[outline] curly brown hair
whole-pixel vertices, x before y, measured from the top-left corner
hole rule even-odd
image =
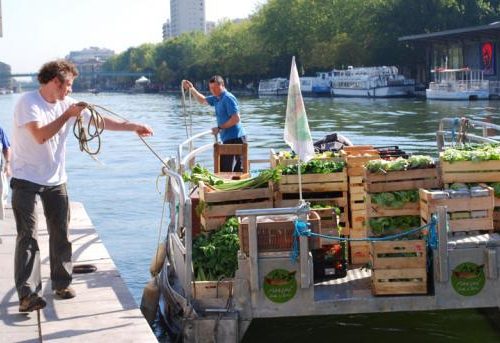
[[[41,68],[38,74],[38,80],[40,84],[46,84],[56,77],[62,82],[64,82],[70,73],[75,79],[79,74],[79,73],[75,65],[67,60],[59,59],[60,60],[51,61],[44,64]]]

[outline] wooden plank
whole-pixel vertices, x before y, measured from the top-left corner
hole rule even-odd
[[[456,220],[449,220],[449,224],[451,232],[457,232],[480,231],[494,231],[493,219],[493,215],[485,218],[464,219]]]
[[[336,183],[332,182],[324,183],[308,183],[302,184],[302,193],[311,192],[328,192],[347,191],[349,185],[345,182],[338,182]],[[280,183],[278,187],[280,192],[285,193],[299,193],[299,184],[282,184]]]
[[[372,270],[372,291],[374,295],[388,295],[411,294],[427,294],[427,272],[425,268],[416,268],[412,269],[398,269],[390,270],[388,269]]]
[[[396,208],[385,208],[379,205],[372,202],[371,195],[367,194],[366,200],[367,212],[367,217],[372,218],[378,217],[399,216],[414,215],[416,216],[420,215],[420,206],[419,202],[411,203],[406,203],[403,207],[395,209]]]
[[[437,168],[428,168],[424,169],[420,169],[401,171],[387,172],[383,174],[375,173],[371,173],[365,169],[365,188],[367,192],[373,193],[415,189],[424,188],[439,188],[441,184],[439,178]]]
[[[365,211],[366,213],[366,203],[362,202],[364,203],[351,203],[350,206],[352,210],[359,211]]]
[[[204,186],[204,200],[207,204],[211,203],[235,201],[245,200],[266,199],[272,199],[272,193],[271,185],[265,188],[250,189],[230,191],[215,191],[208,188]]]
[[[362,202],[364,203],[366,199],[366,193],[364,192],[362,193],[356,193],[352,194],[351,192],[350,197],[351,201],[358,202]]]
[[[351,263],[356,265],[363,264],[367,264],[370,260],[370,247],[369,243],[365,242],[350,242],[351,262]]]
[[[468,183],[483,182],[500,182],[500,161],[497,160],[493,161],[484,161],[474,162],[470,161],[446,162],[441,160],[441,167],[443,174],[443,182],[447,183],[462,182]]]
[[[265,201],[262,201],[234,204],[206,206],[203,212],[203,216],[208,217],[233,216],[235,215],[236,210],[251,209],[260,209],[273,208],[273,203],[270,199]]]
[[[348,180],[350,185],[352,185],[357,184],[362,185],[364,181],[364,172],[362,175],[358,176],[349,176],[349,180]]]
[[[360,176],[364,174],[364,168],[363,166],[351,167],[348,166],[347,171],[347,175],[350,176]]]
[[[301,180],[303,184],[311,183],[336,182],[343,182],[347,183],[347,176],[345,170],[337,173],[319,174],[301,174]],[[282,175],[280,180],[280,184],[297,184],[299,180],[298,175]]]
[[[496,171],[500,172],[500,160],[484,161],[480,161],[476,162],[468,161],[446,162],[441,160],[440,162],[442,170],[446,173],[449,172],[456,172],[460,173],[468,171],[471,172],[492,171]]]
[[[495,197],[495,207],[500,207],[500,197]]]
[[[426,248],[426,242],[423,240],[409,240],[407,241],[390,241],[372,242],[371,247],[372,267],[375,269],[392,269],[415,268],[426,268],[427,259]],[[400,256],[405,253],[408,256]]]
[[[367,238],[368,236],[367,230],[366,227],[362,226],[360,227],[351,227],[349,230],[349,236],[352,238]]]
[[[459,173],[447,173],[443,174],[443,183],[453,183],[457,182],[464,183],[489,182],[500,182],[500,171],[494,171],[492,172],[481,172]]]

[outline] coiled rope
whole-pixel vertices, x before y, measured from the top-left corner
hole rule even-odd
[[[100,152],[101,144],[101,137],[100,137],[104,130],[104,120],[102,114],[96,109],[100,109],[128,123],[130,122],[127,118],[102,106],[85,103],[85,107],[90,111],[90,119],[86,129],[83,125],[83,117],[81,114],[77,119],[73,127],[73,131],[75,136],[79,142],[80,150],[87,153],[91,156],[95,156]],[[139,135],[138,136],[142,142],[165,167],[169,167],[160,155],[147,142],[144,138]],[[89,143],[94,140],[97,140],[97,147],[94,151],[89,147]]]

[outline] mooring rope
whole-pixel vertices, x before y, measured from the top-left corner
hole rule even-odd
[[[37,318],[38,334],[39,342],[42,343],[43,341],[42,329],[41,324],[40,309],[38,309],[37,312]]]
[[[430,222],[419,227],[395,234],[382,237],[352,238],[328,235],[312,232],[307,222],[301,219],[295,220],[295,228],[293,234],[293,242],[291,258],[292,261],[296,261],[299,255],[299,237],[304,236],[314,238],[320,238],[337,241],[346,242],[373,242],[394,240],[399,239],[429,228],[427,235],[427,243],[432,249],[436,249],[438,244],[436,228],[437,220],[435,216],[433,215]]]

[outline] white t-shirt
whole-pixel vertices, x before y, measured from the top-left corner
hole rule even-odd
[[[43,144],[39,144],[27,128],[26,124],[32,122],[39,122],[40,126],[44,126],[55,120],[65,112],[71,104],[76,103],[76,100],[70,97],[66,97],[63,101],[59,101],[52,103],[45,101],[38,90],[24,93],[19,100],[16,105],[14,113],[14,122],[12,136],[12,175],[14,178],[26,180],[40,185],[51,186],[61,185],[67,181],[67,176],[65,168],[65,161],[66,141],[68,133],[72,131],[72,126],[75,120],[74,116],[51,138]]]

